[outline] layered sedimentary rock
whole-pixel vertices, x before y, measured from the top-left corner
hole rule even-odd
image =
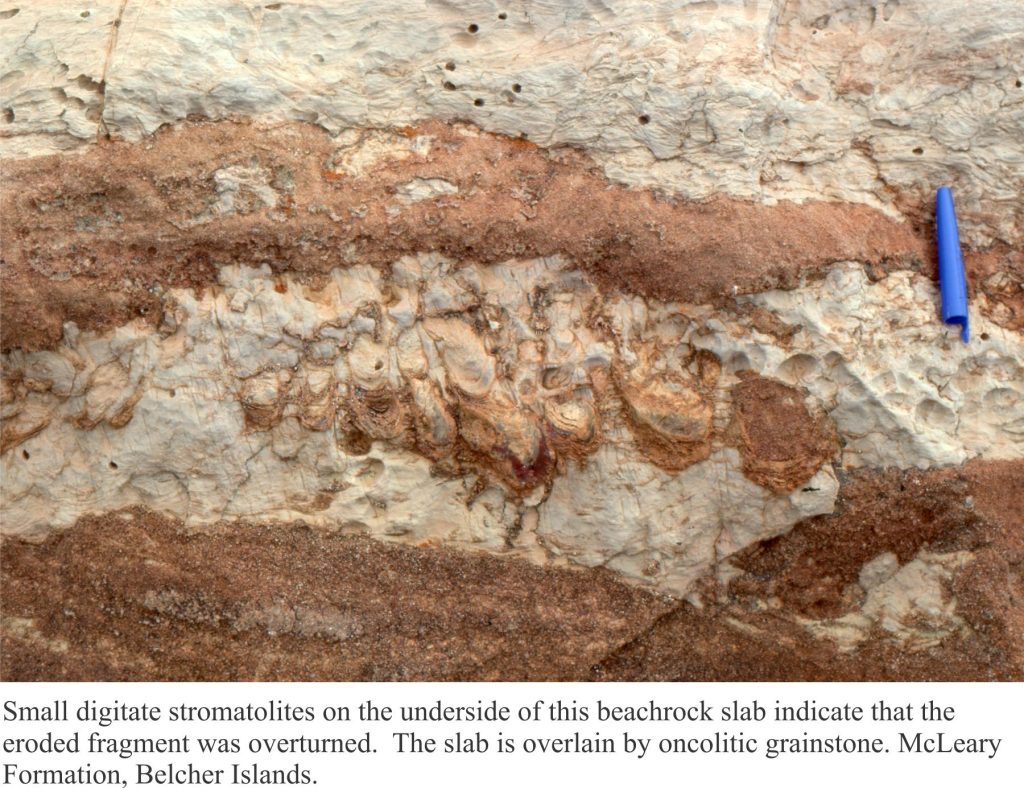
[[[61,2],[10,3],[0,23],[8,65],[4,78],[8,149],[20,156],[76,148],[108,135],[136,141],[192,115],[216,119],[239,115],[312,122],[337,135],[356,129],[396,127],[428,118],[471,121],[483,128],[551,146],[583,146],[613,179],[695,198],[726,194],[758,200],[838,198],[924,218],[932,180],[954,181],[971,240],[1015,242],[1021,230],[1019,129],[1024,115],[1019,48],[1024,9],[1007,0],[931,4],[920,0],[738,0],[647,5],[624,0],[550,5],[477,0],[434,6],[393,1],[335,4],[316,2],[249,3],[104,0],[82,8]]]
[[[5,48],[3,152],[2,433],[5,676],[204,677],[1019,678],[1024,667],[1021,491],[1024,484],[1024,259],[1021,253],[1024,97],[1020,84],[1024,18],[1016,4],[995,1],[937,8],[924,3],[681,3],[654,9],[631,3],[549,10],[525,4],[422,7],[112,2],[84,10],[50,2],[0,12],[0,40]],[[938,320],[929,205],[939,181],[956,190],[971,282],[972,343]],[[401,656],[413,630],[389,623],[395,605],[439,642],[461,644],[442,661]],[[212,653],[241,637],[248,645],[223,660],[177,653],[185,636]],[[79,642],[100,634],[106,666],[84,659]],[[756,666],[769,643],[779,671]],[[311,561],[323,583],[305,591]],[[454,613],[438,601],[463,593]]]

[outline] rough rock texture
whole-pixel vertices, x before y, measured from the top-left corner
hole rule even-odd
[[[1007,0],[934,4],[920,0],[568,5],[239,3],[111,0],[85,10],[50,1],[0,10],[3,251],[0,263],[0,433],[4,678],[1021,678],[1024,673],[1024,258],[1023,9]],[[966,346],[938,318],[929,204],[938,184],[953,185],[967,251],[973,340]]]
[[[4,293],[4,309],[12,317],[0,336],[4,348],[34,349],[53,344],[67,318],[84,327],[108,327],[142,315],[158,316],[156,285],[205,285],[216,281],[218,264],[241,260],[314,279],[357,260],[378,265],[385,273],[398,256],[430,250],[477,263],[560,254],[585,267],[607,287],[661,299],[710,300],[725,294],[762,290],[838,260],[858,259],[879,268],[927,268],[928,243],[909,228],[871,209],[826,203],[763,205],[721,198],[702,204],[660,200],[649,193],[611,185],[578,152],[545,152],[528,143],[482,134],[473,127],[430,123],[397,131],[360,130],[334,139],[313,127],[296,124],[265,130],[239,123],[187,124],[158,134],[144,145],[102,144],[69,166],[67,156],[33,158],[8,164],[9,185],[0,204],[15,239],[4,256],[13,286]],[[1015,271],[1014,257],[996,250],[971,272],[988,297],[999,297],[991,277]],[[984,307],[1001,325],[1024,326],[1024,311],[1017,298],[1004,308]]]
[[[69,3],[45,1],[11,5],[0,20],[7,73],[3,75],[7,148],[20,156],[78,148],[105,136],[136,140],[193,115],[219,119],[235,115],[314,122],[335,134],[352,129],[408,125],[424,118],[472,121],[481,127],[541,144],[583,146],[612,178],[697,199],[723,193],[750,198],[827,198],[856,202],[924,218],[935,180],[953,182],[971,241],[1016,241],[1022,229],[1024,90],[1021,86],[1024,7],[1012,0],[733,0],[647,4],[626,0],[571,4],[469,0],[437,5],[381,0],[334,4],[310,0],[276,3],[193,0],[102,0],[85,11]]]
[[[405,547],[296,525],[231,525],[193,530],[138,509],[89,518],[40,544],[11,540],[3,542],[4,612],[0,634],[5,679],[31,679],[494,680],[499,679],[618,680],[1022,680],[1024,659],[1024,540],[1018,523],[1024,495],[1019,463],[973,461],[957,471],[856,473],[833,514],[816,517],[751,552],[743,564],[747,572],[729,584],[709,582],[700,590],[701,607],[624,585],[604,570],[541,569],[526,562],[440,548]],[[816,625],[857,610],[863,598],[857,569],[874,550],[885,550],[911,568],[918,553],[975,554],[971,566],[943,586],[945,606],[955,597],[957,624],[939,643],[908,649],[902,633],[915,631],[918,644],[936,631],[927,617],[907,616],[896,631],[873,625],[859,647],[837,649]],[[870,512],[892,512],[897,516],[873,519]]]
[[[1024,337],[980,322],[991,336],[980,353],[955,341],[955,332],[936,323],[929,283],[903,271],[872,284],[856,265],[838,266],[816,284],[739,299],[801,328],[784,343],[759,331],[740,308],[735,312],[602,294],[585,276],[556,259],[452,268],[439,256],[397,259],[386,282],[374,268],[355,264],[338,270],[322,289],[306,288],[265,268],[221,267],[219,286],[198,297],[190,290],[168,290],[157,329],[136,322],[102,335],[67,330],[57,349],[5,356],[4,509],[7,532],[31,535],[71,525],[83,514],[141,504],[199,525],[227,519],[293,519],[415,543],[427,540],[567,557],[586,566],[604,565],[678,593],[738,550],[786,531],[804,517],[831,511],[837,488],[832,459],[844,467],[932,467],[979,456],[1014,458],[1024,453]],[[893,355],[926,372],[920,376],[893,374]]]

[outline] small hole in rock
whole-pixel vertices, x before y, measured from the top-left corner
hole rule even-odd
[[[642,125],[647,125],[650,121],[650,117],[645,114],[638,116],[638,122]]]
[[[0,11],[0,19],[8,19],[13,17],[20,12],[20,8],[14,8],[4,11]]]
[[[470,24],[467,28],[468,32],[474,34],[478,32],[480,27],[476,24]]]
[[[84,18],[88,18],[90,15],[90,11],[86,10],[80,13],[80,17]]]
[[[1024,83],[1023,84],[1021,79],[1017,79],[1015,82],[1015,86],[1020,89]]]
[[[169,396],[172,398],[176,397],[176,391],[175,389],[171,389],[170,391],[169,389]]]
[[[283,4],[281,3],[272,3],[263,7],[267,10],[275,11],[280,9]]]
[[[23,459],[28,460],[29,460],[31,455],[30,454],[27,450],[22,450],[22,455]]]
[[[912,152],[916,155],[921,155],[924,153],[924,149],[921,147],[915,147]]]
[[[480,98],[478,98],[474,100],[474,105],[478,107],[484,106],[484,99]]]
[[[378,360],[375,364],[374,367],[375,370],[381,370],[383,366],[383,362]]]
[[[442,84],[444,89],[451,91],[456,90],[456,87],[452,82],[448,81],[444,81]]]
[[[503,12],[502,12],[498,14],[498,19],[501,20],[506,20],[507,18],[507,13]]]
[[[513,92],[518,93],[522,92],[522,87],[520,83],[516,83],[512,85],[512,88]]]
[[[118,464],[114,461],[110,461],[108,466],[112,469],[118,469]]]
[[[983,340],[988,340],[990,335],[986,332],[982,332],[980,335],[980,339]]]
[[[325,63],[324,62],[324,57],[320,54],[314,54],[312,57],[315,62],[319,64]]]
[[[3,111],[3,116],[4,122],[9,124],[14,122],[15,116],[13,109],[9,108],[5,108]]]
[[[445,69],[449,71],[454,71],[456,68],[456,64],[452,61],[448,61],[445,65]]]

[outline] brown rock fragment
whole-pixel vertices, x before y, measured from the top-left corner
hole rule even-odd
[[[640,448],[651,461],[668,470],[678,471],[708,457],[711,449],[713,407],[707,391],[695,381],[672,373],[654,374],[641,378],[627,378],[618,385],[629,421]]]
[[[738,442],[745,475],[755,482],[778,492],[790,492],[809,479],[836,451],[835,429],[824,415],[812,415],[806,406],[804,396],[798,389],[773,379],[749,374],[732,389],[734,416],[732,428]]]

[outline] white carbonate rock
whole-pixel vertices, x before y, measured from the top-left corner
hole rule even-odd
[[[56,0],[9,4],[0,15],[0,59],[3,63],[2,150],[5,156],[25,156],[74,148],[107,135],[134,141],[187,117],[248,116],[269,123],[299,120],[322,125],[345,145],[368,136],[386,143],[387,129],[429,118],[468,120],[483,129],[527,138],[543,146],[571,145],[586,149],[613,179],[694,198],[723,193],[765,201],[814,198],[871,204],[897,216],[894,194],[926,202],[940,183],[955,187],[964,232],[971,242],[1016,241],[1024,230],[1020,197],[1024,184],[1024,5],[1016,0],[786,0],[696,0],[535,3],[524,0],[469,0],[440,4],[385,0],[258,2],[251,0],[100,0],[85,7]],[[326,165],[354,176],[373,163],[370,145]],[[437,183],[410,185],[406,200],[447,188]],[[410,154],[431,140],[418,137],[401,142]],[[232,177],[260,181],[256,174],[224,174],[226,202]]]
[[[735,448],[723,449],[680,473],[668,473],[638,456],[627,441],[606,443],[584,466],[573,465],[567,474],[556,479],[549,497],[539,510],[538,536],[551,551],[587,566],[607,566],[629,577],[654,580],[665,590],[682,593],[711,567],[748,545],[785,533],[800,519],[832,511],[838,487],[832,468],[825,466],[800,489],[787,496],[776,495],[744,477]]]
[[[859,610],[836,619],[804,620],[804,624],[812,634],[832,640],[844,651],[852,650],[866,640],[879,636],[896,640],[907,650],[919,651],[934,647],[942,641],[959,633],[968,633],[967,623],[956,613],[956,601],[948,586],[955,573],[966,566],[974,557],[968,550],[942,554],[921,551],[917,556],[902,567],[891,567],[887,578],[871,586]],[[879,562],[885,560],[888,564],[890,554],[885,554],[866,564],[861,573],[862,585],[866,573],[870,576],[876,574]]]
[[[788,531],[798,520],[832,511],[838,487],[831,460],[850,466],[924,468],[958,463],[970,457],[1024,457],[1024,339],[975,316],[975,329],[990,336],[965,346],[936,319],[933,284],[907,271],[871,283],[856,265],[838,264],[825,277],[794,289],[748,297],[797,329],[787,340],[759,333],[746,313],[603,294],[583,274],[558,258],[455,267],[436,254],[396,261],[391,278],[367,265],[335,270],[321,291],[263,267],[225,266],[219,286],[202,293],[173,289],[164,298],[165,321],[157,331],[137,322],[100,334],[68,328],[55,351],[4,355],[3,532],[39,537],[88,513],[141,504],[200,526],[221,520],[276,521],[295,519],[397,541],[444,543],[611,568],[628,577],[681,595],[738,549]],[[805,393],[808,413],[828,414],[846,448],[820,458],[795,489],[771,490],[745,476],[742,451],[729,436],[734,412],[731,391],[750,372],[785,382]],[[891,578],[864,570],[869,596],[909,571],[906,566]],[[889,602],[877,602],[877,620],[900,618]],[[447,302],[443,318],[427,307]]]
[[[758,334],[739,340],[720,331],[690,340],[718,354],[729,368],[747,367],[805,389],[827,409],[845,441],[844,463],[849,466],[917,468],[958,464],[977,455],[1003,460],[1021,457],[1024,444],[1024,356],[1021,335],[990,323],[973,307],[971,317],[977,333],[971,343],[962,343],[956,330],[941,323],[936,285],[910,272],[896,272],[873,286],[860,266],[851,263],[833,267],[821,284],[787,291],[773,291],[743,299],[767,309],[789,326],[800,327],[785,349]]]
[[[893,552],[885,552],[863,565],[859,573],[859,582],[864,591],[869,591],[887,581],[900,570],[898,558]]]

